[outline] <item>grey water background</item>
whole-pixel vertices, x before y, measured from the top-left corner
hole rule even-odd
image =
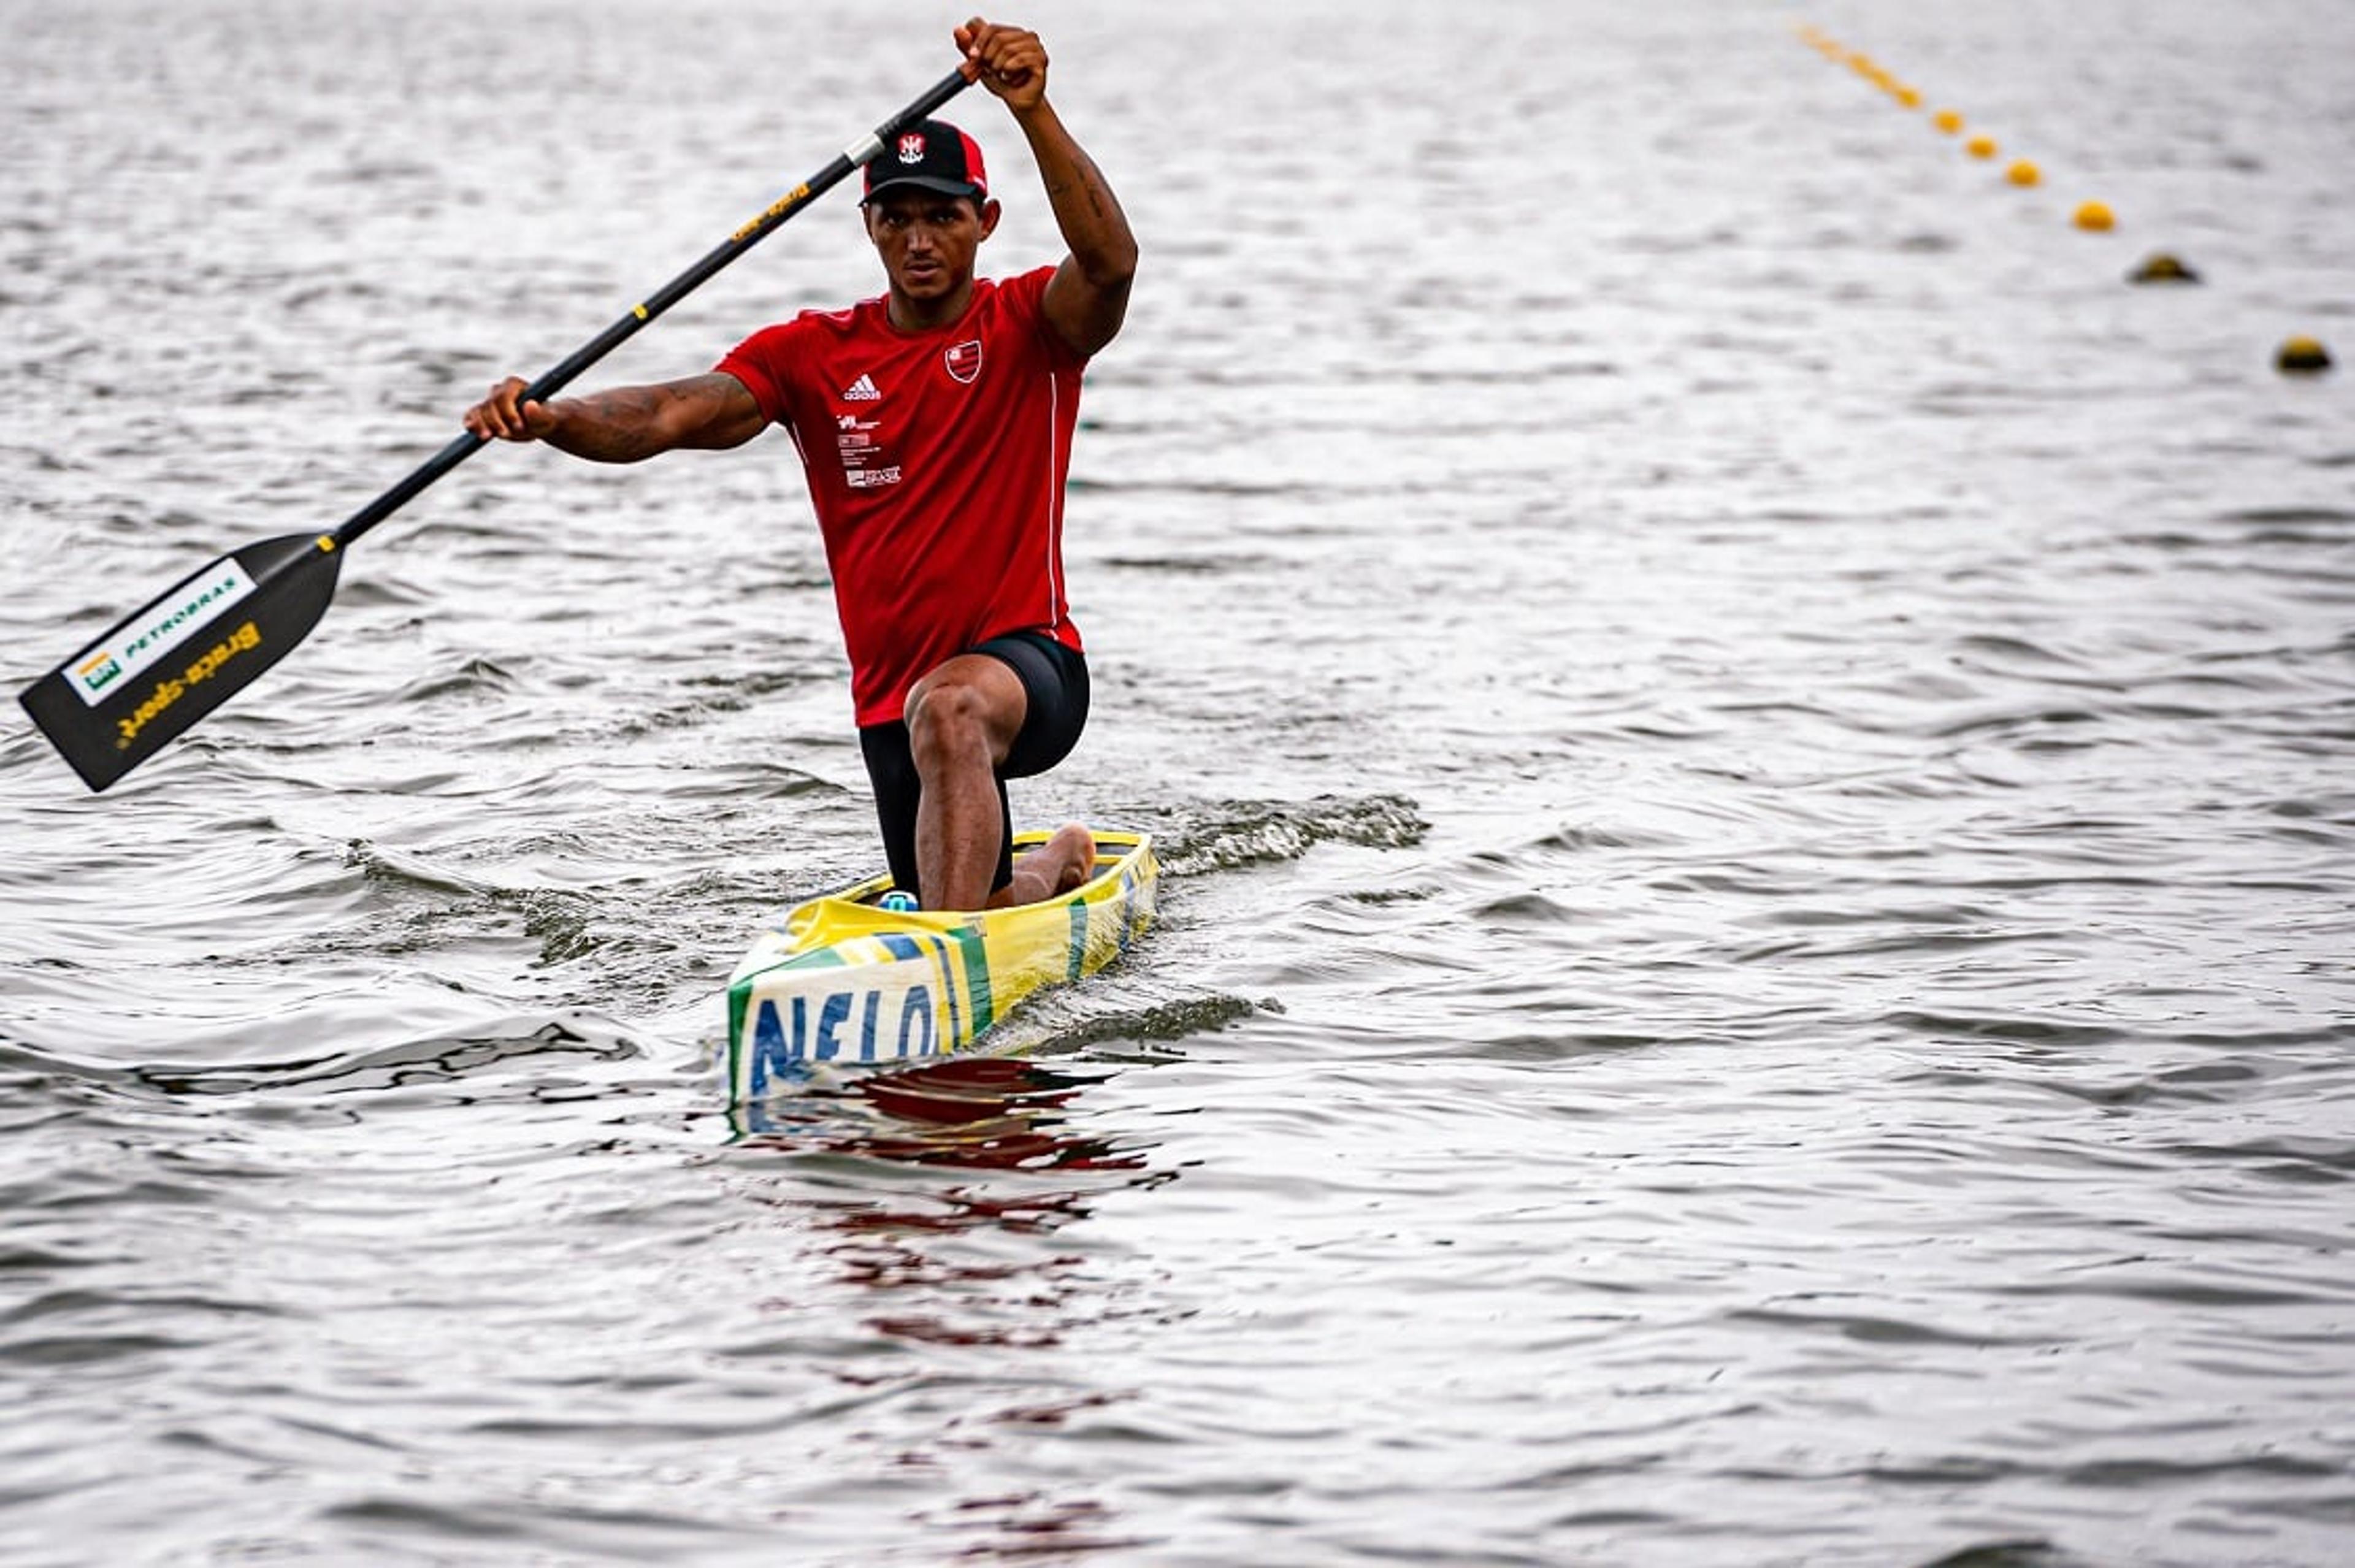
[[[1103,6],[1042,0],[1056,99],[1135,216],[1147,257],[1129,331],[1091,373],[1068,552],[1099,701],[1082,750],[1017,805],[1162,835],[1165,918],[1124,967],[1027,1014],[1028,1066],[825,1083],[743,1125],[720,1103],[719,985],[762,921],[875,859],[821,558],[785,439],[615,472],[507,448],[481,454],[355,550],[326,622],[277,672],[102,799],[15,720],[0,737],[0,1560],[23,1563],[240,1562],[2337,1563],[2355,1552],[2355,403],[2347,376],[2281,378],[2270,355],[2294,331],[2355,353],[2354,10],[2297,2],[1774,7],[1724,3]],[[338,520],[432,451],[495,375],[549,365],[952,64],[936,6],[9,2],[0,68],[0,509],[12,687],[217,551]],[[592,384],[694,372],[762,321],[875,292],[878,272],[838,193],[592,372]],[[2046,174],[2024,191],[1794,36],[1805,22],[1866,50]],[[1002,110],[969,96],[1007,205],[996,269],[1052,258],[1045,206]],[[2200,288],[2130,289],[2122,275],[2155,248],[2192,262]],[[2086,197],[2120,213],[2108,236],[2067,222]]]

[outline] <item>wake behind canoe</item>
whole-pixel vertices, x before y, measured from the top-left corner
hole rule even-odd
[[[1126,950],[1151,923],[1157,871],[1148,834],[1097,833],[1094,872],[1081,886],[1053,900],[976,913],[889,911],[874,901],[893,886],[887,874],[802,903],[755,941],[731,976],[729,997],[730,1095],[738,1104],[758,1098],[812,1062],[900,1062],[931,1058],[964,1049],[1038,988],[1090,976]],[[1044,842],[1049,834],[1018,834],[1017,852]]]

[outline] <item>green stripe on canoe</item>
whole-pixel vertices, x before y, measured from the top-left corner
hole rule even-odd
[[[849,961],[840,949],[842,944],[833,944],[784,960],[771,967],[774,969],[821,969],[846,966]]]
[[[731,1103],[746,1098],[749,1083],[745,1059],[746,1039],[745,1026],[751,989],[750,986],[741,984],[730,987],[728,1002],[730,1021],[728,1074]]]
[[[937,1048],[943,1053],[960,1049],[969,1041],[970,1036],[964,1031],[950,956],[951,943],[940,934],[927,932],[921,934],[920,942],[934,964],[947,1016],[948,1027],[945,1036]]]
[[[969,928],[956,933],[954,938],[961,950],[968,985],[973,1034],[976,1037],[996,1020],[986,944],[979,928]]]

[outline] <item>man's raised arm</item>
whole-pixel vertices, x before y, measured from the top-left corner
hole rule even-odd
[[[956,30],[954,41],[966,57],[965,74],[1006,102],[1028,140],[1069,254],[1048,286],[1042,305],[1049,321],[1069,346],[1082,356],[1092,355],[1111,341],[1124,322],[1139,248],[1119,202],[1095,163],[1078,144],[1045,97],[1048,55],[1035,33],[975,18]]]

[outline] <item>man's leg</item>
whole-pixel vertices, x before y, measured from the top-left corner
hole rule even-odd
[[[915,849],[923,902],[930,909],[967,910],[1037,901],[1077,887],[1094,868],[1093,836],[1079,824],[1069,824],[1012,865],[1009,882],[993,888],[1011,832],[999,772],[1019,743],[1026,752],[1018,773],[1052,764],[1074,741],[1086,708],[1084,667],[1068,655],[1068,679],[1057,681],[1036,652],[1004,638],[988,652],[952,657],[916,684],[905,708],[911,751],[922,786],[916,814]],[[1047,696],[1046,720],[1056,733],[1021,741],[1031,707],[1029,687],[1008,661],[1022,660]]]
[[[911,752],[922,784],[916,827],[916,851],[922,901],[928,909],[958,911],[986,908],[1007,827],[995,769],[1008,754],[1028,710],[1027,692],[1013,669],[995,657],[969,653],[951,658],[922,677],[911,691],[905,709]]]
[[[922,784],[912,760],[904,721],[864,727],[858,731],[861,751],[872,788],[878,826],[894,888],[915,897],[921,888],[914,844]]]

